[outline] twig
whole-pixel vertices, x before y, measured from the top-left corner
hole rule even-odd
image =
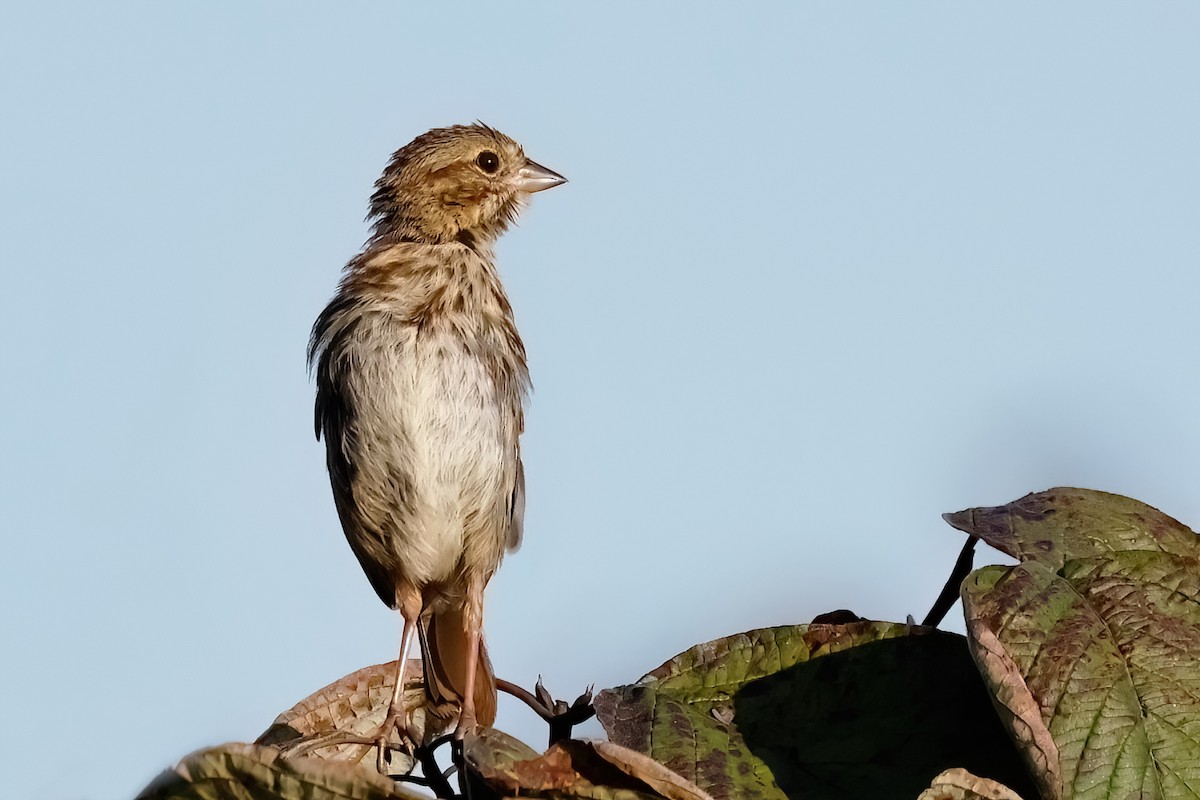
[[[544,687],[539,675],[534,694],[504,679],[497,679],[497,688],[522,701],[550,725],[549,742],[551,746],[570,737],[573,727],[591,718],[596,712],[592,702],[593,691],[591,686],[570,705],[563,701],[554,699]]]
[[[412,782],[429,788],[434,792],[436,797],[451,800],[460,796],[455,791],[448,778],[458,766],[456,764],[444,772],[436,759],[435,751],[448,741],[456,744],[452,748],[452,760],[457,761],[461,759],[461,750],[453,734],[447,734],[414,749],[414,758],[420,764],[423,777],[419,778],[408,775],[392,777],[398,780]]]
[[[974,547],[979,538],[973,536],[969,536],[963,547],[951,573],[941,592],[923,621],[923,625],[936,627],[942,621],[949,610],[959,598],[961,583],[970,572],[973,566]]]

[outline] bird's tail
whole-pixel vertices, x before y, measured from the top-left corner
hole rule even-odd
[[[421,626],[423,670],[427,689],[434,702],[460,705],[466,694],[466,675],[467,659],[472,643],[467,635],[463,609],[452,605],[429,616],[427,625]],[[495,675],[482,638],[480,638],[474,689],[476,719],[481,726],[491,727],[495,722],[497,706],[497,692]]]

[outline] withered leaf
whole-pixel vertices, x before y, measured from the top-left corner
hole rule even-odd
[[[1023,497],[1004,506],[971,509],[943,515],[948,523],[959,530],[978,537],[995,548],[1022,561],[1035,560],[1057,569],[1067,560],[1135,550],[1144,550],[1200,558],[1200,540],[1191,529],[1160,511],[1136,500],[1095,490],[1060,487]]]

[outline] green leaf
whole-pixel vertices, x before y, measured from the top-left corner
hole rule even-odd
[[[963,597],[973,654],[995,695],[997,707],[1035,774],[1045,798],[1196,798],[1200,791],[1200,561],[1167,553],[1134,551],[1066,562],[1060,574],[1035,561],[1010,568],[992,567],[976,571],[964,582]]]
[[[163,773],[138,795],[137,800],[411,800],[419,796],[400,788],[389,778],[369,769],[345,763],[307,758],[286,758],[274,747],[245,744],[229,744],[193,753],[174,768]]]
[[[964,767],[1022,790],[1029,786],[1017,755],[991,707],[987,692],[971,660],[963,637],[926,628],[889,623],[863,622],[841,625],[805,625],[757,630],[699,645],[669,661],[637,683],[601,692],[595,701],[600,720],[612,741],[651,756],[717,798],[776,800],[783,798],[915,798],[945,768]]]
[[[1200,558],[1200,541],[1191,529],[1154,508],[1127,497],[1092,490],[1061,487],[1030,495],[1003,506],[970,509],[942,516],[955,528],[979,538],[997,549],[1022,561],[1038,561],[1058,569],[1068,559],[1098,556],[1113,552],[1144,550]]]

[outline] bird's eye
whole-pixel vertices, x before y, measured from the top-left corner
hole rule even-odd
[[[485,173],[494,174],[498,169],[500,164],[499,157],[494,152],[488,151],[483,151],[476,157],[476,163]]]

